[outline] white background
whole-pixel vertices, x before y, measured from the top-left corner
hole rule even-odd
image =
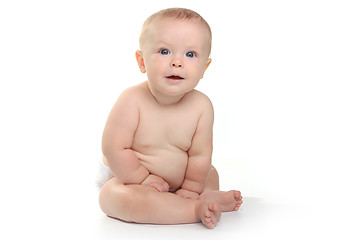
[[[0,202],[1,234],[14,237],[67,238],[76,237],[102,239],[110,230],[114,239],[126,235],[127,228],[149,237],[167,231],[157,226],[122,224],[104,217],[97,206],[97,196],[93,181],[98,161],[101,157],[101,138],[104,125],[111,107],[122,90],[145,80],[147,76],[140,73],[135,60],[135,52],[138,48],[138,38],[143,21],[152,13],[167,7],[186,7],[199,12],[212,27],[213,35],[212,63],[198,87],[212,99],[215,111],[213,164],[219,169],[222,190],[239,189],[248,202],[238,215],[225,214],[219,227],[213,231],[214,237],[229,233],[250,238],[275,236],[286,239],[296,236],[321,236],[351,239],[358,237],[359,200],[360,120],[360,9],[356,1],[279,1],[168,1],[40,1],[0,1],[0,142],[1,164],[0,173],[1,195]],[[187,225],[187,230],[194,231],[201,236],[208,236],[209,232],[193,230],[197,225]],[[173,227],[169,233],[181,232],[182,226]],[[240,223],[231,227],[232,231],[225,227],[230,221]],[[113,232],[120,227],[122,232]]]

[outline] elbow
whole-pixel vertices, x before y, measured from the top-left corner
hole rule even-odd
[[[102,152],[104,156],[108,158],[110,154],[111,155],[114,151],[114,148],[109,144],[102,143]]]
[[[110,160],[111,159],[112,159],[116,156],[121,152],[121,148],[116,147],[112,144],[104,144],[103,142],[102,147],[102,152],[105,157]]]
[[[125,149],[125,148],[122,143],[118,140],[108,136],[103,136],[102,143],[101,148],[102,146],[102,152],[104,156],[108,158],[114,155],[114,154],[116,155],[120,152]]]

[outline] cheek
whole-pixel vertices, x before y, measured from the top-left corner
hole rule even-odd
[[[153,57],[152,59],[151,57],[148,63],[149,67],[155,70],[156,68],[156,70],[160,70],[166,67],[167,65],[168,67],[168,62],[165,58],[157,57]]]
[[[202,64],[198,63],[192,63],[194,64],[190,64],[188,69],[194,77],[199,77],[199,78],[201,77],[204,70],[204,68]]]
[[[154,58],[152,59],[150,58],[146,63],[145,61],[146,66],[146,70],[147,72],[148,78],[156,78],[160,76],[164,75],[165,70],[165,68],[166,70],[164,61],[162,61],[158,59]]]

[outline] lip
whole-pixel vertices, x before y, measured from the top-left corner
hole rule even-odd
[[[167,79],[172,80],[184,80],[184,78],[179,75],[173,74],[175,75],[170,75],[166,76]]]

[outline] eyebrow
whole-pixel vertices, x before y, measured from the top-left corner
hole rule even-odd
[[[173,45],[169,43],[164,41],[160,41],[155,44],[157,45],[163,45],[169,46]]]

